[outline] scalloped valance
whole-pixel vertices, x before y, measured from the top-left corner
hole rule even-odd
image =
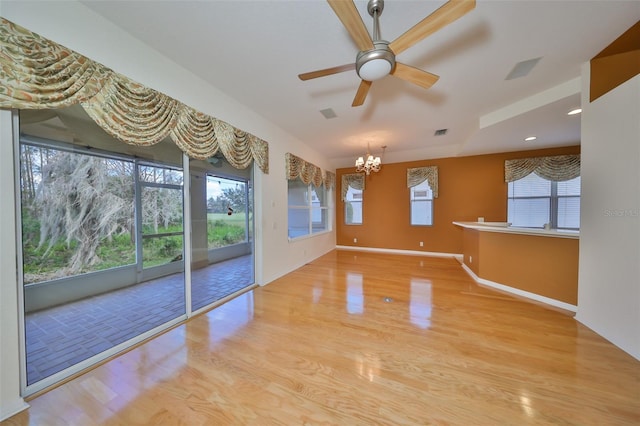
[[[169,136],[177,146],[191,158],[205,160],[220,151],[233,167],[244,170],[253,160],[264,173],[268,173],[268,143],[227,123],[199,112],[161,93],[137,83],[100,64],[0,17],[0,109],[51,109],[67,107],[79,103],[96,123],[113,137],[128,144],[144,146],[154,145]]]
[[[308,185],[312,183],[316,188],[324,184],[326,189],[332,189],[335,184],[335,174],[329,171],[323,172],[321,168],[290,153],[285,153],[286,173],[287,180],[293,180],[299,178],[304,183]]]
[[[505,182],[512,182],[523,178],[532,173],[534,173],[544,179],[551,181],[565,181],[573,179],[580,176],[580,155],[558,155],[560,156],[537,157],[509,160],[505,160]]]
[[[410,168],[407,169],[407,187],[410,188],[418,185],[424,182],[424,181],[428,181],[430,187],[434,198],[438,198],[438,166],[426,166],[428,167]]]
[[[345,201],[349,186],[357,190],[365,190],[365,178],[363,173],[357,173],[355,174],[346,174],[342,175],[341,182],[341,190],[342,200]]]

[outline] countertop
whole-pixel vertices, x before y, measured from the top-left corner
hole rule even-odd
[[[454,221],[453,224],[464,228],[473,229],[483,232],[487,232],[506,233],[537,236],[563,238],[579,239],[579,231],[563,230],[535,228],[512,227],[506,222],[460,222]]]

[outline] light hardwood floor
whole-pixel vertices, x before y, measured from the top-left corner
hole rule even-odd
[[[249,292],[146,343],[77,378],[29,401],[31,408],[1,424],[6,425],[242,425],[387,424],[516,425],[539,424],[604,425],[640,425],[640,363],[573,319],[571,315],[477,286],[454,259],[406,256],[335,250],[267,286]]]

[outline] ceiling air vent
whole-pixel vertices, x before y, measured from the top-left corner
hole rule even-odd
[[[337,117],[336,113],[334,111],[332,108],[328,108],[326,109],[320,110],[320,113],[327,119],[329,119]]]
[[[439,129],[434,132],[434,136],[442,136],[447,134],[448,129]]]
[[[542,57],[539,57],[519,62],[516,64],[504,80],[510,80],[520,78],[525,76],[529,74],[534,67],[535,67]]]

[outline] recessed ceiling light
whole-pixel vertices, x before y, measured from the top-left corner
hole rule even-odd
[[[574,115],[579,114],[583,111],[582,110],[581,108],[575,108],[567,113],[567,115]]]
[[[532,141],[537,139],[537,137],[535,136],[531,136],[526,138],[525,137],[524,141]]]

